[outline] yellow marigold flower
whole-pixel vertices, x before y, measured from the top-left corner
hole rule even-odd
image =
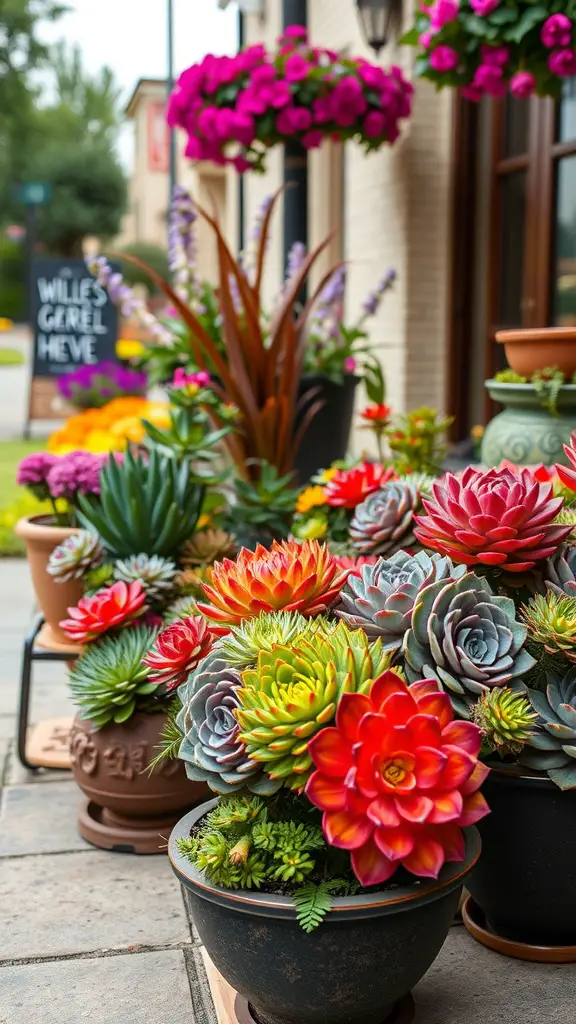
[[[320,478],[324,484],[332,480],[338,471],[336,468],[328,468],[323,471],[320,475]]]
[[[212,520],[209,514],[204,514],[199,517],[197,524],[197,529],[200,530],[210,527],[212,524]]]
[[[142,356],[145,350],[145,346],[142,342],[135,339],[118,339],[115,348],[116,354],[119,359],[127,360],[131,358],[136,358]]]
[[[115,435],[110,431],[104,430],[94,430],[87,435],[84,448],[94,454],[104,454],[111,451],[122,450],[125,446],[125,442],[123,438]]]
[[[142,418],[149,420],[152,424],[161,429],[170,427],[170,419],[169,406],[167,403],[155,402],[150,402],[141,414]]]
[[[320,486],[311,486],[302,491],[297,499],[296,512],[302,514],[307,512],[312,508],[326,504],[324,488]]]
[[[471,432],[472,439],[477,442],[481,440],[484,434],[485,429],[483,425],[477,425],[472,427]]]
[[[142,442],[145,436],[145,430],[142,422],[140,418],[135,416],[131,417],[127,417],[110,426],[110,434],[117,440],[121,439],[137,443]]]
[[[4,317],[0,317],[0,331],[10,331],[13,327],[13,322],[10,318]]]

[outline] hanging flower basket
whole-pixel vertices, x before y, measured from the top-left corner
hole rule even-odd
[[[186,155],[193,160],[209,160],[221,165],[232,163],[238,171],[264,170],[266,151],[278,144],[298,143],[307,149],[317,148],[327,137],[341,142],[356,138],[368,152],[376,150],[386,143],[393,143],[399,135],[399,119],[410,116],[412,88],[397,66],[385,70],[360,58],[347,58],[333,51],[310,46],[305,28],[291,25],[280,39],[278,51],[269,53],[263,45],[251,46],[233,57],[207,55],[202,61],[183,72],[171,97],[168,113],[169,124],[188,133]]]
[[[429,3],[424,0],[416,15],[414,27],[404,36],[402,42],[419,46],[420,54],[416,63],[416,74],[432,81],[440,88],[447,86],[460,87],[465,98],[478,102],[485,93],[495,98],[504,96],[508,90],[516,97],[524,98],[534,94],[560,99],[563,79],[576,74],[576,35],[574,29],[576,6],[566,0],[539,3],[532,0],[448,0],[435,0]]]

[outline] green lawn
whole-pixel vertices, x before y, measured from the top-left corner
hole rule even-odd
[[[37,511],[36,502],[27,491],[16,484],[16,475],[19,462],[27,455],[43,449],[46,444],[40,440],[31,440],[27,441],[0,441],[0,556],[24,554],[24,548],[21,542],[13,532],[13,525],[21,516],[33,514]]]

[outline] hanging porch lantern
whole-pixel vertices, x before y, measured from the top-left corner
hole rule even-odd
[[[374,51],[378,55],[382,49],[393,35],[397,34],[401,25],[402,11],[402,0],[356,0],[358,10],[364,38],[366,42]]]

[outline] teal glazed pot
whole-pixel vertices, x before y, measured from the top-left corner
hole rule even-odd
[[[542,407],[532,384],[514,384],[488,380],[485,385],[490,397],[505,407],[486,427],[481,445],[481,461],[487,467],[496,467],[504,460],[520,465],[534,465],[542,463],[549,466],[555,463],[569,463],[562,447],[568,443],[572,432],[576,430],[576,385],[564,385],[558,397],[558,416],[553,416]]]

